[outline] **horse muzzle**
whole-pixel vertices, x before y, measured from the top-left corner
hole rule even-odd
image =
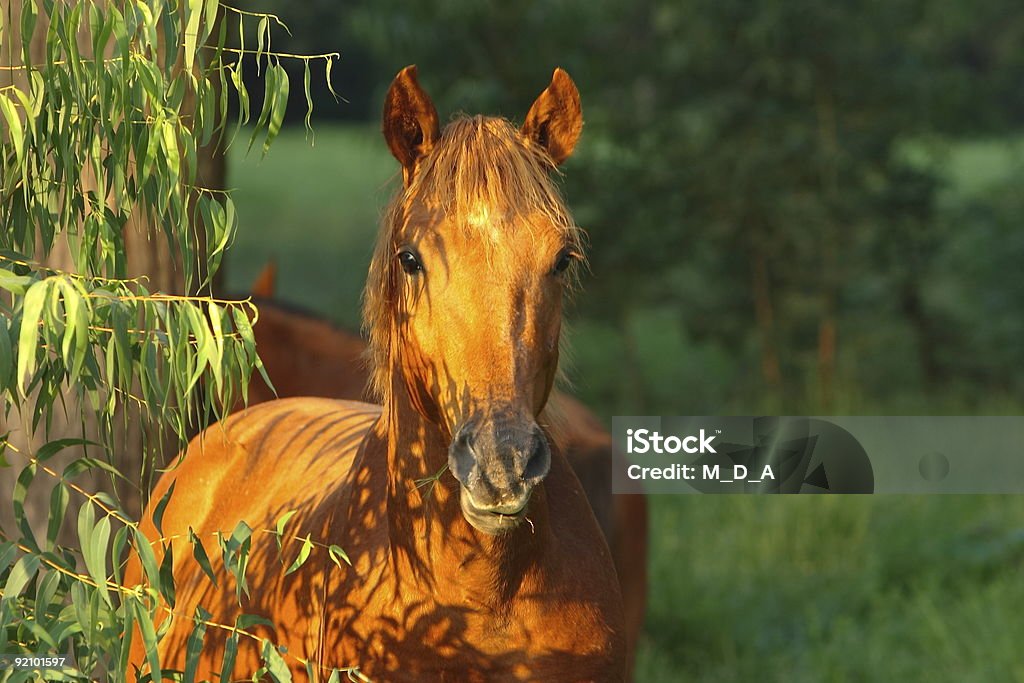
[[[460,504],[464,516],[470,524],[482,532],[493,535],[509,532],[518,526],[526,516],[533,488],[544,479],[550,468],[551,454],[546,437],[534,421],[505,419],[488,421],[469,421],[458,430],[449,449],[449,468],[460,484]]]

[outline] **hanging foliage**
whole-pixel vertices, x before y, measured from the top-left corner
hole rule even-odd
[[[303,61],[307,128],[314,103],[310,95],[310,66],[322,66],[327,83],[336,54],[294,55],[271,51],[272,32],[284,26],[275,15],[243,11],[212,0],[132,0],[65,3],[52,0],[14,0],[0,4],[0,400],[8,430],[44,436],[42,448],[19,454],[25,462],[12,497],[16,529],[0,530],[0,653],[47,654],[62,660],[45,671],[33,664],[4,672],[5,680],[135,680],[126,669],[132,638],[142,638],[148,653],[146,677],[162,680],[156,647],[175,604],[169,552],[158,566],[152,546],[113,496],[88,491],[75,481],[84,471],[98,469],[120,477],[112,457],[119,420],[127,420],[129,404],[155,435],[169,430],[180,439],[223,414],[245,395],[252,370],[262,371],[251,327],[258,312],[251,302],[153,292],[146,277],[128,278],[126,238],[164,240],[187,292],[206,292],[235,233],[238,218],[229,193],[199,185],[198,150],[212,143],[230,144],[245,126],[250,148],[258,143],[265,154],[282,126],[290,85],[282,60]],[[290,558],[310,542],[242,525],[228,538],[192,539],[196,559],[213,575],[204,545],[220,544],[225,569],[244,593],[250,533],[277,534]],[[187,659],[194,664],[209,628],[230,629],[224,671],[230,674],[237,644],[259,620],[215,625],[198,610]],[[97,442],[81,438],[45,440],[51,417],[73,403],[81,421],[99,425]],[[26,498],[37,476],[54,479],[45,538],[38,538],[24,511]],[[288,681],[287,654],[264,642],[262,675]],[[57,544],[71,497],[81,497],[76,548]],[[129,547],[138,554],[146,576],[144,586],[121,585]],[[267,87],[258,111],[243,82],[243,69],[258,69]],[[65,448],[85,446],[87,455],[59,467],[50,459]],[[53,250],[66,248],[72,267],[60,271],[44,264]],[[0,433],[0,457],[16,447]],[[187,682],[196,676],[192,665],[176,675]],[[151,437],[150,450],[164,440]]]

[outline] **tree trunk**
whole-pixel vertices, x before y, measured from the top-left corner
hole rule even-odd
[[[901,310],[914,331],[920,360],[923,379],[926,389],[932,389],[937,385],[943,372],[936,353],[936,336],[934,332],[934,326],[924,307],[919,285],[915,274],[911,274],[904,280],[900,289]]]
[[[816,103],[821,164],[819,171],[821,191],[829,207],[829,215],[822,226],[821,245],[821,310],[819,324],[818,347],[818,399],[821,412],[830,413],[834,407],[837,335],[836,309],[838,292],[838,246],[839,230],[833,217],[838,194],[838,167],[839,145],[835,104],[831,91],[826,86],[817,88]]]
[[[759,333],[761,352],[761,367],[762,377],[766,385],[777,393],[781,388],[782,378],[777,347],[775,319],[767,261],[763,249],[759,246],[755,246],[751,261],[752,277],[752,290],[757,328]]]

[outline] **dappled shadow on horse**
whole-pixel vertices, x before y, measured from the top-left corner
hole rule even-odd
[[[365,397],[369,369],[363,359],[366,343],[357,335],[332,324],[318,315],[277,299],[277,268],[271,261],[261,270],[250,291],[260,310],[253,331],[264,369],[274,384],[273,390],[257,376],[253,377],[248,396],[249,406],[279,397],[316,396],[357,400]],[[566,458],[578,478],[610,547],[622,591],[630,671],[645,617],[647,581],[647,504],[643,495],[611,495],[612,437],[592,412],[572,396],[553,389],[543,413],[538,420]]]
[[[521,130],[496,117],[459,117],[440,132],[436,111],[409,67],[395,78],[385,104],[384,133],[390,149],[403,166],[404,185],[386,212],[368,279],[364,318],[369,334],[374,386],[383,406],[309,398],[272,401],[241,411],[193,440],[182,463],[162,479],[151,499],[157,502],[172,484],[176,487],[163,513],[162,532],[174,549],[175,619],[159,650],[166,667],[183,668],[192,615],[200,604],[214,623],[232,625],[240,612],[264,616],[274,631],[253,629],[287,649],[283,655],[296,674],[356,666],[377,680],[616,681],[625,678],[626,651],[621,596],[610,554],[575,474],[538,423],[557,373],[562,299],[582,250],[581,238],[549,175],[571,152],[582,126],[577,89],[560,69],[532,107]],[[246,592],[240,600],[224,569],[215,587],[190,556],[189,527],[201,538],[232,530],[240,519],[253,528]],[[209,626],[208,643],[197,663],[199,678],[219,675],[225,630]],[[242,637],[233,676],[249,677],[257,669],[258,643]],[[307,537],[316,543],[305,562],[289,575],[285,569]],[[274,525],[292,510],[282,558]],[[136,638],[131,663],[145,670],[145,656]],[[330,558],[333,546],[347,553],[351,567]],[[142,522],[147,536],[158,537],[151,515]],[[127,580],[141,580],[136,561]]]

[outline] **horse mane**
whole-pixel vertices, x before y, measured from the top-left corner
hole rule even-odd
[[[398,328],[397,296],[400,271],[394,257],[406,234],[412,207],[419,202],[479,236],[482,245],[493,244],[492,231],[479,229],[487,222],[479,220],[481,208],[509,229],[539,225],[553,226],[582,256],[585,234],[575,223],[553,179],[558,172],[555,164],[545,150],[522,134],[510,121],[502,118],[478,116],[458,116],[445,127],[439,139],[427,155],[421,160],[410,184],[397,190],[384,211],[363,297],[363,329],[368,341],[367,355],[371,369],[369,392],[379,401],[388,402],[391,386],[391,347]]]

